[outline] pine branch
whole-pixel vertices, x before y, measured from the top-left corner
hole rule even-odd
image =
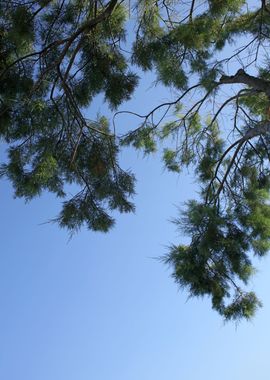
[[[260,123],[257,127],[249,129],[243,137],[236,141],[231,145],[227,148],[227,149],[223,154],[217,165],[213,178],[209,186],[209,190],[213,182],[215,178],[216,180],[218,173],[218,171],[227,154],[236,146],[236,149],[223,177],[218,188],[214,197],[212,200],[216,201],[218,198],[220,194],[223,189],[224,185],[232,167],[240,150],[244,143],[255,137],[260,136],[258,135],[263,135],[267,132],[270,131],[270,122],[267,122],[263,121],[265,122]],[[208,195],[207,198],[206,203],[208,200]],[[206,193],[209,194],[209,191]]]
[[[236,74],[232,76],[228,76],[224,75],[220,78],[219,84],[245,84],[257,91],[264,92],[270,99],[270,81],[266,80],[256,77],[250,75],[246,73],[243,69],[239,69]]]

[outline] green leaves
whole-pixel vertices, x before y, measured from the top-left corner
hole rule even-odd
[[[22,52],[25,48],[29,46],[28,44],[34,41],[34,34],[33,21],[31,12],[27,6],[21,5],[20,6],[14,7],[11,12],[6,15],[10,17],[11,26],[8,32],[7,39],[16,46],[17,51]]]
[[[214,206],[207,206],[197,202],[193,201],[188,204],[188,208],[184,217],[176,221],[181,227],[192,239],[189,246],[172,246],[169,253],[165,258],[165,262],[173,266],[173,276],[176,282],[182,287],[187,287],[192,296],[202,296],[207,295],[211,297],[213,308],[219,312],[227,320],[244,318],[248,319],[252,317],[255,311],[260,304],[254,293],[248,293],[240,288],[236,281],[242,281],[245,285],[254,271],[246,253],[251,249],[252,243],[248,230],[243,226],[239,222],[238,216],[236,211],[228,210],[222,213]]]
[[[176,282],[182,287],[187,287],[192,296],[200,296],[207,295],[211,297],[213,308],[219,312],[227,320],[237,320],[243,318],[250,319],[261,304],[253,292],[248,292],[240,287],[241,282],[246,286],[255,270],[249,257],[250,253],[261,256],[270,250],[270,222],[269,183],[266,177],[258,182],[258,174],[255,168],[243,167],[242,174],[246,181],[245,190],[241,195],[241,202],[235,202],[235,197],[228,198],[227,208],[224,203],[211,201],[206,202],[190,201],[187,205],[187,209],[183,215],[175,221],[182,231],[190,237],[190,246],[173,246],[164,260],[173,267],[173,276]],[[201,195],[209,194],[209,190],[202,189]]]
[[[79,194],[71,200],[64,203],[63,208],[59,216],[56,220],[62,228],[63,227],[68,228],[72,233],[78,231],[82,226],[86,222],[87,227],[91,230],[97,231],[106,232],[114,225],[114,220],[106,213],[104,209],[96,205],[93,200],[91,195]]]
[[[166,168],[170,171],[176,172],[180,172],[180,168],[178,163],[177,160],[177,152],[174,151],[167,148],[166,148],[163,153],[163,158],[165,165]]]
[[[113,108],[117,108],[122,102],[130,99],[131,95],[135,88],[138,82],[138,76],[130,72],[124,75],[121,72],[117,74],[115,73],[110,75],[107,81],[105,92],[105,98],[109,101]]]
[[[235,320],[237,321],[242,319],[243,318],[247,319],[247,320],[251,319],[254,315],[258,308],[262,306],[262,303],[259,301],[254,292],[250,292],[248,293],[244,293],[240,295],[237,295],[231,304],[225,307],[222,312],[224,316],[226,321],[231,320]]]
[[[156,144],[154,138],[154,129],[152,125],[150,124],[146,124],[139,128],[135,131],[129,134],[121,140],[121,144],[124,145],[130,145],[137,149],[141,149],[146,154],[152,153],[155,152],[156,148]]]
[[[173,86],[176,88],[180,89],[184,89],[185,88],[187,83],[187,79],[185,73],[179,66],[179,60],[175,58],[177,57],[170,56],[157,62],[158,79],[166,86]]]
[[[62,227],[68,228],[71,232],[85,225],[90,229],[106,232],[115,224],[110,211],[129,212],[134,211],[134,205],[129,199],[134,193],[134,176],[129,172],[123,171],[118,164],[118,147],[108,122],[104,117],[92,122],[84,117],[84,107],[89,106],[95,96],[101,93],[112,108],[116,108],[124,101],[130,99],[139,78],[128,67],[127,59],[116,42],[116,38],[119,43],[126,37],[124,25],[127,14],[126,9],[120,5],[114,9],[112,1],[110,11],[105,12],[102,4],[97,5],[76,1],[63,3],[46,1],[30,3],[26,6],[8,2],[1,3],[0,14],[0,98],[1,116],[0,133],[6,142],[13,144],[9,148],[8,158],[1,168],[1,175],[5,175],[12,182],[16,196],[29,200],[45,191],[49,191],[64,199],[63,208],[57,220]],[[78,192],[71,199],[67,199],[66,186],[70,186]],[[97,16],[99,21],[95,22]]]
[[[239,10],[245,3],[245,1],[243,0],[226,0],[222,1],[218,0],[209,0],[209,5],[210,11],[213,16],[216,16],[224,14],[224,12],[230,13],[239,11]]]

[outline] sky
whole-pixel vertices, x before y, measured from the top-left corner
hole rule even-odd
[[[178,290],[170,275],[170,270],[158,258],[166,254],[166,248],[170,243],[179,241],[179,236],[169,219],[177,214],[177,205],[190,196],[194,188],[193,178],[165,173],[157,156],[143,159],[138,153],[127,152],[123,160],[128,167],[132,167],[137,177],[136,215],[119,215],[115,228],[109,234],[95,233],[83,230],[70,240],[66,231],[45,222],[58,213],[59,201],[47,194],[27,204],[21,200],[12,198],[12,190],[8,182],[2,182],[0,192],[1,202],[0,305],[0,379],[11,380],[136,380],[177,380],[182,379],[225,380],[254,379],[267,380],[269,376],[269,326],[270,306],[268,290],[270,262],[266,259],[258,264],[259,270],[252,285],[265,305],[250,323],[243,322],[239,325],[227,324],[212,310],[209,300],[187,300],[187,293]],[[147,101],[147,91],[143,100]]]
[[[254,277],[251,287],[263,302],[263,306],[251,322],[231,323],[225,324],[220,316],[212,310],[209,299],[188,299],[188,293],[179,290],[170,275],[171,271],[160,260],[170,244],[180,242],[181,237],[169,219],[177,215],[177,206],[194,194],[195,188],[194,179],[186,173],[179,175],[165,173],[158,154],[144,158],[137,152],[127,151],[122,154],[121,160],[125,168],[132,168],[137,178],[136,213],[131,215],[118,215],[115,228],[107,234],[95,233],[83,229],[70,240],[67,231],[59,229],[56,224],[44,223],[59,213],[60,202],[48,193],[26,204],[20,199],[14,199],[10,184],[3,180],[0,185],[1,236],[0,253],[0,380],[11,380],[216,380],[255,380],[268,380],[270,371],[269,354],[270,331],[269,326],[270,309],[269,286],[270,258],[264,259],[257,264],[258,272]],[[142,112],[170,95],[161,88],[150,89],[153,77],[148,76],[132,101],[132,109]],[[102,102],[96,102],[95,112],[107,112]],[[132,121],[127,118],[119,121],[124,129],[125,124],[132,125]]]

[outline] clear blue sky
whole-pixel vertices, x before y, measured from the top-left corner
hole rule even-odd
[[[59,201],[48,194],[26,205],[22,200],[12,199],[12,191],[8,182],[1,182],[0,195],[1,218],[0,223],[1,238],[0,267],[0,379],[7,380],[225,380],[268,380],[270,371],[269,352],[270,333],[269,328],[270,307],[269,290],[270,259],[265,259],[258,264],[259,272],[254,278],[253,287],[265,305],[251,323],[242,322],[237,328],[234,324],[223,324],[222,320],[211,308],[208,299],[187,301],[187,294],[179,291],[170,276],[170,270],[156,259],[166,253],[166,245],[178,241],[175,226],[167,221],[176,214],[176,206],[191,195],[194,186],[190,177],[172,175],[164,172],[158,156],[142,159],[138,153],[127,152],[122,158],[125,167],[132,167],[137,177],[136,214],[118,216],[116,227],[108,234],[94,233],[83,230],[69,241],[67,231],[59,230],[56,225],[42,223],[59,213]],[[131,109],[144,111],[164,97],[164,90],[145,91],[151,82],[146,83],[133,101]]]

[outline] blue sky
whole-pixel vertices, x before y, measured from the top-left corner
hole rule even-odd
[[[1,304],[0,323],[1,328],[0,345],[0,378],[7,380],[84,380],[88,379],[103,380],[196,379],[215,380],[269,379],[269,278],[269,258],[260,263],[260,272],[254,279],[254,287],[265,304],[251,323],[242,322],[237,328],[232,324],[224,324],[218,315],[211,310],[208,300],[192,300],[187,302],[187,293],[178,291],[170,276],[170,271],[155,258],[166,253],[166,244],[177,239],[174,227],[167,219],[175,213],[175,207],[171,204],[191,192],[184,179],[163,174],[159,163],[153,158],[135,162],[138,176],[137,215],[121,216],[114,230],[106,235],[83,230],[70,241],[65,231],[49,224],[39,225],[56,213],[59,205],[53,198],[47,195],[26,205],[21,201],[12,199],[10,185],[3,183],[1,189],[1,231],[0,300]]]
[[[252,286],[265,305],[250,323],[243,322],[236,327],[233,323],[224,325],[222,320],[212,309],[208,299],[196,299],[187,301],[187,293],[178,290],[170,275],[170,269],[157,259],[166,253],[166,246],[180,240],[174,226],[168,220],[177,214],[177,205],[190,197],[195,188],[194,181],[188,174],[179,176],[164,172],[158,155],[144,158],[137,152],[126,151],[121,158],[124,168],[132,168],[137,177],[136,214],[118,216],[115,228],[108,234],[94,233],[83,230],[70,240],[67,232],[52,224],[43,223],[57,214],[60,208],[59,201],[50,195],[46,194],[26,205],[22,200],[12,198],[12,190],[8,182],[2,181],[0,189],[1,231],[0,272],[0,380],[161,380],[240,380],[268,380],[270,371],[269,354],[270,333],[269,328],[270,307],[269,286],[270,258],[260,261]],[[170,95],[161,88],[149,89],[153,78],[147,77],[131,103],[125,107],[142,113]],[[117,122],[122,130],[135,124],[130,118],[123,118]],[[107,112],[102,103],[97,102],[94,112]]]
[[[224,324],[219,316],[211,310],[209,300],[192,300],[187,302],[187,293],[178,291],[170,276],[170,270],[156,259],[166,253],[166,244],[178,241],[175,227],[167,220],[176,213],[175,204],[189,196],[193,186],[190,179],[164,173],[157,157],[141,159],[135,153],[126,155],[127,164],[132,164],[138,178],[136,202],[137,210],[135,215],[123,215],[119,217],[115,228],[108,234],[93,233],[83,230],[70,241],[66,232],[51,224],[40,224],[58,213],[59,203],[52,196],[46,195],[26,205],[20,200],[12,199],[10,185],[4,182],[1,187],[1,234],[0,293],[1,310],[0,317],[0,378],[7,380],[106,380],[161,380],[198,379],[213,380],[268,379],[269,375],[269,318],[270,312],[269,293],[269,259],[261,262],[253,285],[265,305],[251,323],[242,322],[237,328],[234,324]]]

